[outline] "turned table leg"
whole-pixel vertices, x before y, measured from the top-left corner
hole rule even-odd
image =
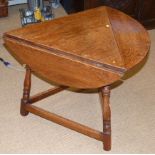
[[[24,116],[28,115],[29,112],[25,110],[25,105],[29,103],[30,94],[31,84],[31,70],[27,65],[26,67],[26,71],[24,83],[23,96],[22,100],[21,98],[21,103],[20,112],[22,116]]]
[[[106,86],[100,89],[101,96],[101,100],[103,112],[103,137],[104,143],[103,141],[104,150],[105,150],[109,151],[111,148],[111,116],[110,103],[109,98],[110,100],[110,86]]]

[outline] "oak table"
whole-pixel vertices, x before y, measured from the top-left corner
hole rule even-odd
[[[78,13],[61,18],[50,21],[28,26],[11,31],[4,34],[5,45],[16,59],[22,64],[26,64],[26,72],[24,84],[23,97],[21,101],[21,115],[26,116],[29,112],[66,127],[103,142],[104,150],[111,150],[111,115],[109,101],[111,84],[121,79],[127,71],[131,69],[142,61],[146,56],[149,50],[150,42],[148,34],[141,24],[140,24],[135,20],[121,12],[108,7],[100,7],[93,9]],[[36,102],[61,91],[69,87],[81,88],[88,89],[97,88],[101,96],[101,100],[103,113],[103,132],[98,131],[52,113],[33,105]],[[43,78],[61,85],[57,87],[32,96],[30,96],[31,81],[31,73],[32,71]]]

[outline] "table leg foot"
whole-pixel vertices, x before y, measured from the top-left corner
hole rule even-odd
[[[21,102],[20,113],[23,117],[24,116],[28,115],[29,112],[25,110],[25,105],[28,104],[29,104],[30,93],[31,85],[31,70],[27,65],[26,67],[26,71],[24,83],[23,95],[23,99],[22,97]]]
[[[102,90],[100,90],[101,96],[102,109],[103,113],[103,141],[104,139],[103,143],[103,146],[104,150],[108,151],[111,150],[111,116],[110,103],[109,99],[110,101],[110,86],[106,86],[100,89]]]
[[[103,146],[104,150],[108,151],[111,150],[111,128],[110,121],[105,122],[107,121],[103,121],[103,135],[104,139]]]

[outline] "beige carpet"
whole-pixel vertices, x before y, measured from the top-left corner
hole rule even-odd
[[[155,30],[149,31],[152,42],[150,53],[147,61],[144,67],[136,74],[130,78],[126,79],[124,83],[112,89],[111,99],[112,117],[112,150],[108,152],[103,151],[101,142],[95,140],[53,123],[31,114],[26,117],[22,117],[19,113],[20,103],[20,99],[22,95],[24,72],[21,72],[9,69],[0,64],[0,144],[0,153],[155,153]],[[101,106],[100,108],[99,98],[97,93],[77,93],[69,91],[65,91],[61,93],[40,102],[38,105],[54,112],[102,131]],[[0,56],[18,66],[19,68],[20,66],[10,54],[6,50],[3,46],[2,35],[4,32],[15,28],[20,27],[20,23],[18,10],[20,6],[11,7],[9,11],[9,17],[5,18],[0,18]],[[50,87],[49,84],[33,76],[32,87],[32,94]],[[56,10],[56,17],[67,15],[62,8]]]

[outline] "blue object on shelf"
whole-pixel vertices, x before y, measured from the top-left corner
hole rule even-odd
[[[28,8],[26,9],[21,9],[19,10],[20,14],[21,21],[21,25],[24,26],[28,24],[37,23],[39,22],[53,19],[54,17],[53,9],[52,8],[54,2],[58,8],[59,4],[59,0],[49,0],[49,5],[45,5],[43,1],[44,0],[28,0]],[[41,10],[40,11],[41,16],[41,20],[37,20],[35,16],[36,10],[38,11],[37,9]]]

